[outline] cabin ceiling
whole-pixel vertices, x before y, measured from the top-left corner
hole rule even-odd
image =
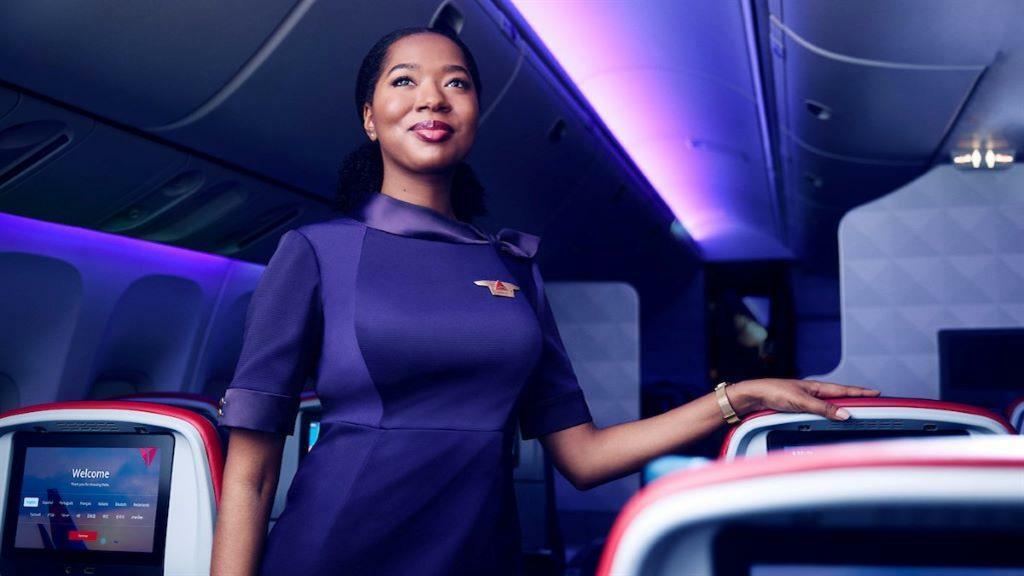
[[[1024,24],[1024,4],[1013,0],[988,0],[966,4],[950,0],[860,0],[856,2],[818,2],[802,0],[771,0],[761,5],[762,53],[773,89],[768,96],[768,107],[775,114],[776,139],[784,199],[787,242],[805,268],[819,273],[836,274],[838,250],[836,232],[840,218],[853,207],[883,196],[917,177],[935,164],[949,163],[949,153],[957,141],[1002,137],[1012,149],[1024,147],[1020,126],[1024,124],[1019,98],[1024,69],[1008,70],[1007,61],[1015,62],[1024,57],[1019,32]],[[999,79],[992,73],[1003,70]]]
[[[487,187],[490,216],[480,223],[486,228],[513,227],[544,234],[552,222],[585,211],[588,218],[611,218],[623,224],[608,233],[623,242],[654,227],[683,255],[690,249],[666,234],[671,219],[653,194],[625,192],[639,182],[627,158],[615,158],[593,131],[592,121],[564,97],[550,73],[524,54],[524,44],[499,10],[491,3],[357,0],[348,2],[256,0],[210,4],[195,0],[128,7],[112,2],[66,5],[51,2],[7,3],[0,9],[0,211],[112,232],[253,261],[267,261],[284,229],[330,217],[337,171],[343,156],[365,140],[352,99],[354,82],[361,57],[380,36],[398,27],[428,25],[441,17],[458,24],[482,71],[482,121],[469,162]],[[547,249],[577,251],[574,241],[598,249],[589,239],[562,238]]]
[[[452,18],[476,56],[483,76],[482,123],[469,161],[488,189],[487,228],[514,227],[545,235],[550,249],[596,270],[603,266],[601,250],[652,236],[684,255],[690,246],[669,228],[677,217],[706,260],[795,259],[812,271],[833,276],[836,272],[836,226],[848,209],[900,187],[967,142],[997,142],[1012,150],[1024,146],[1023,4],[1014,0],[959,1],[671,0],[579,2],[568,0],[388,1],[183,0],[172,3],[5,3],[0,10],[0,210],[256,261],[266,261],[284,229],[328,218],[340,158],[364,139],[351,99],[358,61],[375,40],[392,29]],[[564,231],[600,230],[585,238]]]

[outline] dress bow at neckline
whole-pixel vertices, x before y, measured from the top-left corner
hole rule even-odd
[[[500,244],[502,250],[519,257],[526,258],[533,258],[537,251],[540,240],[538,236],[511,229],[501,229],[496,236],[496,242]]]
[[[495,245],[500,251],[521,258],[529,259],[535,257],[540,241],[538,236],[512,229],[502,229],[494,236],[468,223],[447,217],[430,208],[398,199],[379,192],[371,195],[352,215],[371,228],[394,234],[409,237],[458,243],[479,244],[490,243]]]

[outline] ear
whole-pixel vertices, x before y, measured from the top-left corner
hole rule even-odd
[[[376,141],[377,137],[373,119],[372,109],[369,103],[364,103],[363,108],[363,123],[364,131],[370,139],[372,141]]]

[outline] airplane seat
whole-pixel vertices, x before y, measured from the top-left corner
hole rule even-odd
[[[208,573],[223,470],[222,447],[214,426],[204,417],[188,409],[164,404],[133,401],[73,401],[28,406],[0,414],[0,460],[11,465],[0,467],[0,574],[9,575],[83,574],[188,576]]]
[[[138,388],[132,383],[128,381],[116,379],[103,379],[94,382],[86,399],[91,400],[108,400],[138,393]]]
[[[269,522],[271,529],[284,508],[288,491],[296,473],[300,461],[316,442],[319,432],[320,417],[322,408],[321,402],[313,391],[306,391],[301,394],[299,408],[295,423],[293,434],[286,437],[282,457],[279,478]]]
[[[677,472],[656,480],[631,499],[618,516],[604,548],[597,576],[657,576],[673,574],[702,574],[718,576],[891,576],[913,574],[956,574],[960,576],[1004,576],[1024,574],[1024,558],[1018,548],[1024,533],[1024,438],[1015,435],[991,436],[975,438],[910,439],[880,443],[859,443],[822,447],[814,459],[780,451],[761,458],[721,460],[702,468]]]
[[[87,397],[88,400],[109,400],[139,393],[140,389],[140,384],[132,377],[102,375],[91,384]]]
[[[1024,434],[1024,397],[1021,397],[1010,404],[1006,411],[1010,423],[1019,434]]]
[[[656,458],[645,465],[643,470],[644,478],[644,485],[648,484],[661,477],[680,470],[691,469],[709,465],[713,460],[704,457],[693,456],[669,455]]]
[[[522,547],[525,575],[536,576],[562,574],[565,562],[565,549],[559,526],[555,498],[553,466],[538,439],[523,440],[517,426],[513,438],[513,480],[522,539]]]
[[[800,453],[806,455],[816,450],[812,447],[828,444],[919,437],[975,436],[1013,433],[1010,425],[997,414],[974,406],[926,399],[880,397],[876,398],[842,398],[831,401],[838,406],[846,408],[852,416],[848,421],[834,421],[812,414],[763,411],[747,415],[740,424],[730,430],[723,443],[719,458],[729,460],[740,457],[757,456],[778,450]]]

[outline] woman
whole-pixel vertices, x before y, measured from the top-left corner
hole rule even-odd
[[[223,403],[222,424],[233,428],[214,543],[214,575],[400,574],[404,575],[513,574],[519,571],[519,531],[512,485],[510,445],[517,421],[525,438],[539,437],[560,472],[583,490],[639,470],[648,461],[706,435],[722,425],[730,404],[739,416],[761,408],[819,413],[835,420],[849,417],[824,399],[878,394],[869,390],[808,381],[766,380],[740,382],[654,418],[596,429],[557,332],[534,259],[538,237],[506,230],[493,237],[464,222],[482,212],[481,189],[462,160],[472,147],[478,120],[480,83],[473,57],[458,38],[427,29],[402,29],[383,38],[365,58],[357,80],[356,102],[369,142],[346,161],[339,187],[340,205],[350,216],[304,227],[284,235],[251,300],[241,358]],[[298,396],[307,378],[315,376],[324,411],[319,440],[297,471],[283,513],[263,545],[268,516],[276,486],[284,437],[292,431]]]

